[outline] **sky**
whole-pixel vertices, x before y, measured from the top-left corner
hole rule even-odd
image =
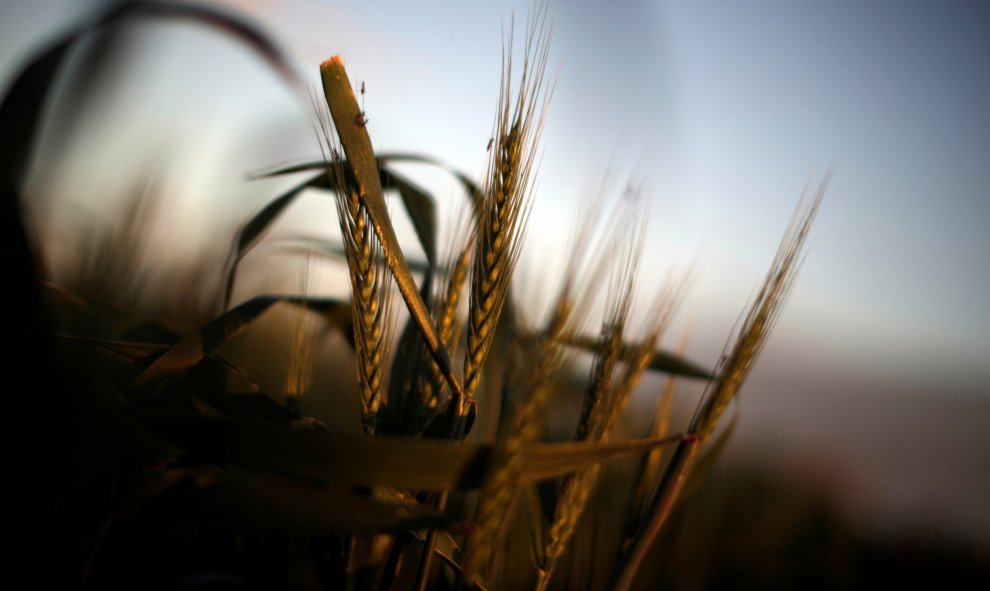
[[[542,143],[537,199],[520,274],[539,277],[540,264],[565,242],[582,190],[612,169],[616,197],[627,179],[650,197],[641,289],[648,296],[671,270],[693,269],[691,286],[668,345],[690,328],[689,356],[711,364],[764,274],[804,188],[835,168],[797,285],[742,399],[740,439],[755,446],[792,447],[837,460],[875,505],[894,506],[899,517],[962,500],[936,517],[990,539],[990,514],[980,499],[990,497],[990,439],[981,432],[990,415],[990,264],[982,263],[990,249],[990,8],[978,2],[606,2],[581,0],[549,3],[553,33],[550,68],[555,87]],[[131,28],[145,44],[92,109],[103,114],[69,146],[48,146],[64,162],[55,173],[29,181],[39,195],[71,185],[73,196],[56,208],[65,219],[99,215],[87,195],[110,184],[121,192],[127,181],[107,171],[150,160],[181,175],[162,175],[177,198],[159,232],[175,252],[194,253],[214,237],[206,210],[235,221],[261,206],[279,184],[244,182],[245,172],[320,155],[307,109],[241,46],[198,26],[141,22]],[[226,0],[225,5],[249,15],[276,36],[315,85],[318,63],[339,52],[354,81],[365,81],[368,128],[378,150],[430,154],[469,174],[481,176],[495,105],[503,40],[514,12],[517,32],[524,28],[529,2],[401,2]],[[52,0],[4,6],[0,27],[0,88],[6,88],[16,64],[44,39],[88,11],[78,3]],[[439,195],[442,224],[459,198],[442,174],[412,170]],[[313,209],[302,207],[289,220],[314,232],[321,230]],[[106,131],[107,112],[128,135]],[[181,148],[162,164],[162,144]]]

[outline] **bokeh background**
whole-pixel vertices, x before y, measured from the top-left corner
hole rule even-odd
[[[835,169],[797,286],[756,369],[739,399],[737,429],[713,478],[746,483],[770,474],[794,490],[822,495],[858,538],[919,553],[949,552],[948,563],[986,566],[990,538],[990,264],[990,8],[977,2],[578,2],[551,2],[553,99],[543,139],[538,195],[519,275],[536,294],[545,269],[556,265],[583,191],[605,178],[614,198],[632,185],[650,205],[640,287],[645,295],[660,287],[669,270],[693,270],[690,291],[664,344],[672,348],[687,332],[687,356],[711,366],[766,269],[803,189]],[[250,172],[321,156],[309,104],[290,91],[272,71],[236,41],[194,24],[137,19],[124,28],[101,32],[82,44],[60,82],[28,180],[27,216],[51,277],[59,281],[77,274],[81,243],[121,225],[121,207],[136,190],[165,195],[145,217],[147,271],[129,295],[150,307],[180,295],[174,277],[193,270],[203,278],[195,295],[203,311],[215,305],[221,277],[209,270],[222,261],[237,225],[294,180],[249,180]],[[318,63],[339,52],[355,81],[365,81],[369,131],[379,151],[423,153],[480,178],[496,100],[503,43],[514,13],[518,39],[531,6],[526,2],[363,2],[228,0],[219,4],[244,14],[274,35],[315,85]],[[3,4],[0,13],[0,88],[6,88],[20,65],[55,35],[106,6],[97,2],[41,0]],[[277,244],[296,236],[333,236],[332,206],[315,196],[295,206],[268,242],[246,259],[234,300],[299,283],[299,259]],[[443,172],[413,167],[408,171],[440,198],[440,223],[453,219],[463,197]],[[659,380],[646,382],[633,409],[646,409],[661,385]],[[318,273],[319,289],[344,291],[332,269]],[[87,60],[113,53],[99,70],[86,69]]]

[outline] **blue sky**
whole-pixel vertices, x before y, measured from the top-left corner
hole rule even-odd
[[[810,255],[777,337],[863,371],[898,369],[907,381],[918,378],[962,386],[955,393],[980,394],[990,385],[990,316],[984,303],[990,284],[990,265],[978,263],[990,248],[990,11],[973,3],[610,2],[553,2],[548,10],[555,29],[551,65],[558,78],[545,137],[537,214],[566,218],[582,182],[615,159],[653,194],[651,231],[646,258],[661,267],[698,260],[693,296],[701,301],[685,315],[699,317],[717,309],[712,325],[734,318],[763,272],[806,181],[820,178],[834,162],[836,172],[812,240]],[[249,3],[264,17],[281,19],[289,40],[296,26],[300,59],[314,64],[329,51],[342,53],[354,76],[367,80],[373,132],[381,149],[418,149],[441,156],[464,170],[481,170],[497,75],[502,25],[513,11],[522,22],[529,3],[379,3],[300,3],[303,24],[273,3]]]

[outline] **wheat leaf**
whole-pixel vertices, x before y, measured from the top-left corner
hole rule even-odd
[[[55,320],[54,324],[60,332],[77,335],[81,332],[87,332],[83,336],[95,339],[137,341],[148,343],[166,343],[171,345],[179,340],[181,335],[131,312],[108,303],[74,293],[59,285],[48,281],[40,281],[43,297],[50,314]]]
[[[333,488],[299,479],[233,470],[223,471],[203,492],[202,507],[210,515],[229,522],[237,528],[245,527],[264,532],[297,532],[313,535],[395,532],[426,527],[441,527],[449,524],[451,519],[421,506],[385,502],[346,488]]]
[[[404,153],[378,153],[376,157],[380,170],[394,172],[387,164],[391,162],[426,164],[442,169],[455,178],[461,185],[476,207],[479,202],[480,190],[477,184],[466,175],[454,168],[447,165],[436,159],[424,155]],[[301,172],[325,170],[328,163],[320,160],[279,167],[253,174],[251,178],[265,178],[290,174],[295,174]],[[331,161],[330,165],[337,164]]]
[[[134,342],[100,339],[68,335],[57,335],[62,341],[73,341],[99,348],[125,360],[133,362],[148,358],[169,348],[170,344]]]
[[[324,187],[328,186],[329,176],[325,173],[311,177],[302,183],[298,184],[270,202],[256,214],[249,219],[238,231],[235,240],[235,245],[227,267],[228,271],[224,299],[224,308],[228,307],[231,299],[237,270],[240,262],[247,254],[264,236],[272,225],[289,205],[307,188]]]
[[[394,188],[398,191],[411,220],[429,264],[432,266],[436,264],[436,207],[432,196],[409,180],[395,172],[384,169],[380,169],[381,181],[384,188]]]
[[[206,356],[232,337],[247,327],[250,323],[276,303],[287,302],[305,306],[322,312],[332,321],[342,320],[344,315],[343,310],[350,315],[350,307],[348,303],[330,298],[309,298],[297,296],[267,295],[257,297],[247,301],[213,319],[197,331],[187,336],[170,348],[137,377],[131,385],[137,387],[181,372],[195,365]],[[342,322],[338,327],[344,329]]]
[[[652,370],[673,375],[709,380],[715,378],[710,372],[699,365],[684,358],[674,353],[662,350],[657,350],[648,368]],[[600,349],[602,345],[599,340],[588,337],[577,336],[566,339],[565,344],[585,350],[592,353]],[[620,357],[627,358],[636,348],[635,344],[623,343],[620,348]]]
[[[185,19],[209,26],[239,39],[253,49],[271,65],[292,88],[302,91],[302,79],[292,65],[291,61],[275,42],[259,29],[236,15],[218,8],[198,4],[134,0],[129,2],[120,2],[94,19],[88,19],[41,50],[18,73],[0,105],[0,159],[0,178],[5,189],[12,189],[20,183],[25,170],[27,156],[31,154],[44,105],[57,73],[75,43],[93,31],[104,29],[130,17],[162,17]]]
[[[130,416],[165,440],[198,456],[220,464],[332,484],[397,487],[413,490],[475,489],[479,487],[491,454],[491,446],[436,440],[379,436],[374,437],[290,428],[276,425],[162,411],[132,410]],[[639,453],[681,440],[680,435],[665,438],[636,440],[610,444],[580,443],[534,444],[528,467],[522,471],[521,481],[525,483],[557,477],[617,456]]]
[[[307,236],[288,240],[284,248],[307,254],[313,254],[342,260],[346,260],[346,252],[344,246],[340,243]],[[410,270],[416,273],[426,273],[430,271],[430,263],[422,260],[412,259],[407,259]],[[434,267],[441,273],[446,272],[446,266]]]

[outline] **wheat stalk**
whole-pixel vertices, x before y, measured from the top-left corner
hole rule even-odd
[[[646,503],[650,494],[655,486],[664,450],[658,449],[647,452],[641,462],[625,531],[627,537],[632,535],[636,523],[646,509]],[[674,375],[668,375],[665,380],[663,389],[658,397],[648,436],[653,437],[662,437],[670,431],[670,419],[678,378]],[[677,350],[678,356],[683,356],[686,348],[686,332]]]

